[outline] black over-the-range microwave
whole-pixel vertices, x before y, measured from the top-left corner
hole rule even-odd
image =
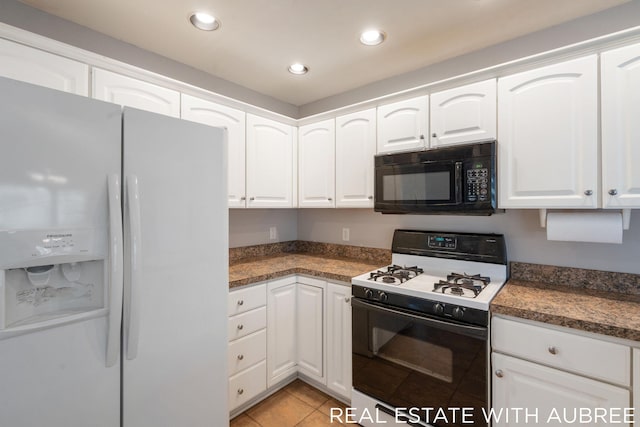
[[[374,159],[375,171],[374,210],[382,213],[405,214],[449,214],[490,215],[496,212],[496,141],[480,142],[425,150],[376,155]]]

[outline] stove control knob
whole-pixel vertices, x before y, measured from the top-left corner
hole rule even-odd
[[[364,291],[365,297],[369,299],[373,297],[373,291],[371,289],[365,288]]]
[[[464,308],[462,307],[455,307],[453,310],[452,314],[455,319],[462,319],[464,315]]]
[[[388,299],[388,295],[384,292],[380,291],[378,296],[379,300],[383,302],[386,302]]]
[[[444,313],[444,305],[440,303],[436,303],[433,307],[435,313],[439,315],[445,314]]]

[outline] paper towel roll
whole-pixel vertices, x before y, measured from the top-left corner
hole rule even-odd
[[[559,241],[595,242],[604,243],[614,243],[621,244],[623,237],[623,224],[621,212],[553,212],[547,214],[547,239]]]

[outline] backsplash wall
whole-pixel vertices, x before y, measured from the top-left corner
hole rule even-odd
[[[640,211],[632,211],[630,230],[624,231],[623,244],[612,244],[548,241],[546,237],[546,230],[539,226],[538,210],[509,210],[504,213],[487,217],[435,215],[384,215],[363,209],[298,209],[298,239],[331,243],[357,245],[381,248],[390,248],[393,230],[397,228],[411,228],[427,230],[490,233],[504,233],[507,242],[508,256],[511,261],[633,273],[640,274]],[[342,231],[344,227],[349,228],[350,242],[342,242]]]

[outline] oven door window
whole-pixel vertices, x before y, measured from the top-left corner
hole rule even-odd
[[[453,324],[409,313],[401,312],[353,299],[353,384],[356,389],[394,407],[442,409],[448,411],[452,408],[472,408],[476,425],[485,425],[482,409],[487,407],[487,339],[486,328]],[[430,420],[434,426],[447,426],[452,424],[439,424]]]

